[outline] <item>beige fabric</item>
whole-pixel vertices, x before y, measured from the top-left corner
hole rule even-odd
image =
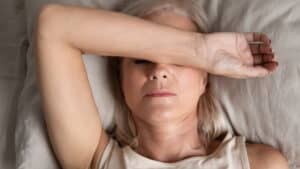
[[[206,156],[197,156],[189,158],[179,161],[171,163],[162,162],[150,159],[137,153],[132,149],[128,146],[120,147],[117,141],[112,138],[110,138],[109,142],[103,153],[102,158],[99,163],[98,169],[150,169],[201,169],[220,169],[218,168],[227,169],[250,169],[249,161],[248,159],[246,147],[246,140],[244,136],[234,136],[230,133],[227,133],[221,143],[214,152]]]

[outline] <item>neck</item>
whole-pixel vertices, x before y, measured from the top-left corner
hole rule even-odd
[[[139,145],[136,150],[140,154],[155,160],[166,162],[173,162],[181,160],[192,156],[199,155],[206,155],[207,152],[203,137],[200,136],[197,128],[198,122],[197,113],[190,113],[190,115],[181,120],[172,122],[161,122],[160,125],[151,125],[143,123],[137,123],[138,127],[138,135]]]

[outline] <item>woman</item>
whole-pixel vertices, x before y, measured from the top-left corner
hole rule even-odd
[[[208,110],[214,111],[212,100],[206,100],[201,97],[206,94],[209,73],[238,78],[257,77],[263,77],[275,70],[277,63],[271,50],[270,41],[266,35],[254,33],[224,33],[204,34],[196,31],[204,31],[204,25],[197,25],[189,17],[187,4],[182,1],[164,1],[151,1],[157,2],[146,10],[138,13],[143,13],[142,19],[110,11],[73,6],[55,5],[46,5],[40,12],[36,33],[36,55],[37,75],[49,137],[52,147],[59,162],[64,169],[109,168],[117,169],[128,168],[254,168],[288,168],[286,160],[277,150],[265,145],[244,143],[244,137],[234,137],[228,133],[222,138],[222,132],[211,134],[205,125],[208,116],[212,116]],[[116,136],[120,144],[103,130],[96,105],[93,99],[81,54],[92,53],[106,56],[112,59],[110,62],[118,75],[116,80],[120,81],[119,93],[126,105],[131,121],[129,128],[130,133],[126,136],[117,128]],[[127,11],[132,8],[140,9],[138,3],[146,3],[150,1],[139,1],[127,4]],[[252,41],[261,41],[264,45],[249,45]],[[167,3],[166,8],[161,8],[160,3]],[[200,104],[201,100],[208,103]],[[195,1],[185,1],[191,3]]]

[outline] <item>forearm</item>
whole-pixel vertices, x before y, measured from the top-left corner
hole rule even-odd
[[[160,25],[146,20],[119,13],[104,10],[71,6],[52,5],[45,8],[41,11],[38,24],[38,38],[48,38],[60,40],[71,46],[74,50],[78,50],[82,53],[91,53],[101,55],[131,57],[152,60],[150,61],[196,66],[197,62],[201,61],[201,57],[196,62],[195,43],[195,33],[181,30],[167,26]]]

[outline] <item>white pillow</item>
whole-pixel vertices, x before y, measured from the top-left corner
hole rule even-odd
[[[37,88],[35,73],[35,61],[33,55],[32,45],[30,42],[30,47],[27,53],[27,68],[28,68],[24,85],[20,97],[18,105],[18,115],[16,127],[15,139],[16,157],[16,169],[57,169],[60,168],[50,147],[50,143],[46,131],[43,115],[41,108],[40,95]],[[106,58],[93,55],[83,55],[84,62],[86,66],[88,76],[95,100],[99,110],[99,112],[103,112],[101,115],[104,127],[108,129],[112,127],[113,113],[113,105],[114,103],[111,94],[108,92],[109,88],[106,83]],[[43,5],[47,3],[52,3],[55,1],[26,0],[27,14],[28,37],[32,38],[32,34],[38,10]],[[111,9],[117,6],[123,0],[104,0],[100,1],[92,0],[64,0],[58,2],[66,4],[80,4],[86,6],[92,6],[102,8]]]
[[[297,104],[300,99],[300,87],[299,83],[300,71],[299,64],[300,58],[296,55],[300,53],[297,42],[300,38],[299,32],[300,28],[300,22],[296,21],[300,19],[300,4],[293,0],[280,1],[270,0],[254,0],[250,1],[246,0],[242,0],[238,1],[234,0],[199,0],[204,6],[212,26],[212,31],[238,31],[245,32],[249,31],[266,32],[271,38],[279,63],[279,67],[277,71],[267,78],[257,79],[236,80],[223,77],[212,76],[211,83],[218,99],[219,110],[226,113],[237,134],[245,135],[251,141],[269,144],[280,149],[288,158],[291,169],[300,169],[300,124],[296,121],[300,119],[300,104]],[[16,136],[17,168],[27,169],[54,168],[58,167],[48,142],[40,105],[34,74],[34,60],[30,51],[27,57],[28,70],[26,82],[21,96],[19,104],[20,115],[18,120]],[[114,102],[109,93],[100,94],[108,90],[106,86],[101,86],[105,75],[103,73],[105,62],[100,57],[94,56],[84,56],[85,61],[94,96],[97,104],[101,112],[108,116],[101,115],[106,129],[111,123]],[[34,18],[38,7],[45,2],[41,2],[36,0],[27,0],[28,12],[28,17]],[[77,3],[91,5],[98,4],[93,1],[75,0],[71,3]],[[29,35],[31,35],[33,19],[28,18]],[[62,3],[70,3],[70,1],[64,1]],[[113,1],[107,0],[107,4]]]
[[[212,31],[257,32],[263,32],[267,34],[271,37],[272,42],[279,65],[276,72],[265,78],[261,78],[241,80],[230,79],[224,77],[214,76],[211,81],[214,90],[222,108],[221,111],[226,113],[234,129],[238,134],[246,136],[248,140],[255,142],[266,143],[281,150],[288,159],[291,168],[300,168],[300,77],[300,47],[299,43],[300,39],[300,1],[290,0],[281,1],[277,0],[238,0],[207,0],[202,2],[208,15],[212,25]]]

